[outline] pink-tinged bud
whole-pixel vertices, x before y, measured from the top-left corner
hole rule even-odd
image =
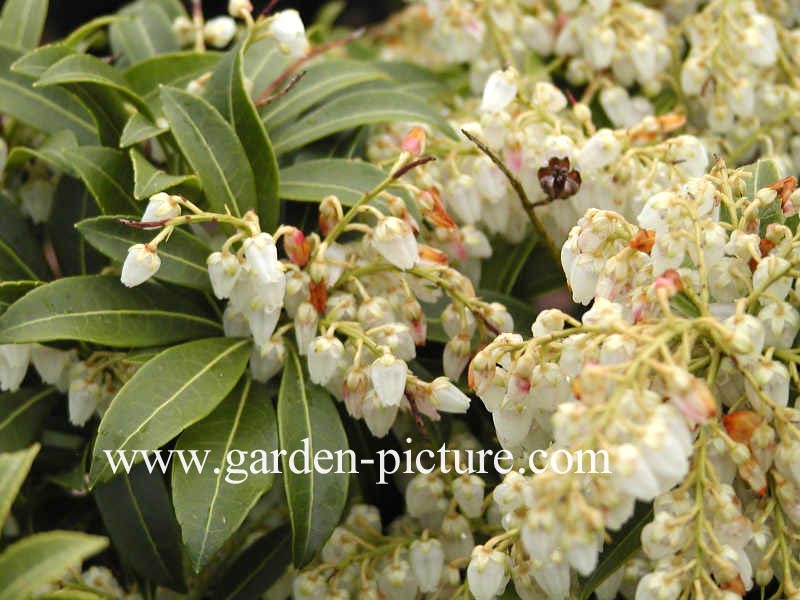
[[[671,395],[671,399],[674,405],[682,412],[686,419],[695,424],[701,424],[713,417],[717,414],[717,405],[712,395],[705,382],[697,378],[693,377],[687,388]]]
[[[654,287],[657,292],[663,289],[669,298],[683,290],[683,284],[679,273],[673,269],[669,269],[661,275],[655,278]]]
[[[284,234],[283,241],[284,250],[292,262],[301,267],[306,265],[309,259],[311,250],[311,240],[306,238],[302,231],[294,227],[290,227],[288,232]]]
[[[407,152],[414,156],[418,156],[424,151],[426,143],[426,133],[422,128],[414,126],[404,138],[401,144],[401,149],[405,152]]]
[[[731,413],[722,417],[723,424],[728,434],[734,441],[744,444],[748,444],[753,433],[762,422],[763,418],[754,411],[745,410]]]
[[[319,209],[319,217],[318,221],[320,231],[323,235],[327,235],[338,223],[342,217],[343,213],[342,207],[338,198],[334,195],[329,195],[320,202]]]

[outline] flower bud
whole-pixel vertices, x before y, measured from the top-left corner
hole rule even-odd
[[[294,327],[297,346],[300,354],[305,354],[308,347],[315,335],[317,330],[318,320],[318,312],[310,302],[302,302],[298,308],[294,320]]]
[[[370,367],[369,374],[372,385],[380,403],[385,407],[399,406],[404,396],[408,369],[406,363],[390,353],[386,353],[374,361]]]
[[[157,272],[161,265],[161,260],[156,250],[145,244],[135,244],[129,248],[128,254],[123,264],[121,275],[121,282],[128,287],[134,287],[143,283],[149,279]]]
[[[431,382],[431,391],[433,398],[433,405],[437,410],[442,412],[463,414],[467,412],[471,400],[445,377],[440,377]]]
[[[481,111],[486,112],[499,112],[505,109],[515,98],[517,94],[517,73],[512,67],[502,71],[496,71],[491,74],[485,85],[481,105]]]
[[[172,24],[172,30],[175,34],[178,41],[178,45],[182,48],[191,45],[194,40],[194,36],[195,32],[194,25],[188,17],[181,15],[174,20]]]
[[[162,192],[151,196],[141,220],[143,222],[154,222],[161,221],[179,216],[181,213],[181,207],[177,200],[178,196],[172,196]]]
[[[424,129],[420,127],[413,127],[403,139],[401,146],[402,151],[410,153],[413,156],[418,156],[424,152],[426,141],[426,133]]]
[[[418,259],[418,249],[417,242],[412,229],[407,223],[397,217],[384,217],[374,229],[373,244],[385,260],[400,269],[405,270],[412,268]]]
[[[332,377],[337,367],[344,357],[344,347],[342,343],[338,338],[326,335],[318,337],[312,341],[307,350],[307,361],[310,379],[314,383],[322,385],[326,385]]]
[[[251,14],[253,10],[253,7],[249,0],[229,0],[228,7],[228,14],[234,18],[244,18],[246,14]]]
[[[470,561],[467,571],[467,579],[470,591],[477,600],[491,600],[502,594],[509,580],[508,563],[508,556],[501,552],[491,550],[483,546],[476,546],[472,552]]]
[[[258,382],[265,383],[282,370],[286,355],[286,348],[282,337],[269,340],[266,344],[254,347],[249,362],[251,372],[253,379]]]
[[[437,591],[444,567],[444,553],[441,543],[435,539],[415,540],[409,548],[409,559],[413,573],[417,579],[421,593],[433,593]]]
[[[278,43],[281,51],[293,58],[299,58],[307,53],[309,46],[306,36],[304,25],[300,16],[296,10],[291,9],[277,12],[269,21],[269,33]]]
[[[230,295],[241,273],[241,265],[237,257],[231,253],[226,251],[224,254],[221,252],[215,252],[210,255],[207,260],[207,265],[209,276],[215,296],[220,299],[228,298]]]
[[[208,20],[205,24],[203,30],[204,37],[207,43],[216,48],[224,48],[232,41],[236,33],[236,25],[234,20],[227,16],[221,16]]]
[[[322,235],[327,235],[336,225],[341,219],[343,215],[342,207],[338,198],[334,195],[330,195],[323,198],[319,205],[319,228]]]
[[[283,240],[284,250],[291,261],[301,267],[305,266],[309,259],[311,248],[311,240],[306,238],[302,231],[292,226],[289,231],[284,235]]]

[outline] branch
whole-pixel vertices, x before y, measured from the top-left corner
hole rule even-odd
[[[436,158],[431,156],[423,156],[397,169],[391,176],[392,180],[397,180],[411,170],[417,167],[428,163],[436,160]]]
[[[499,156],[494,152],[481,140],[464,129],[460,131],[500,169],[508,180],[519,199],[528,217],[541,241],[547,248],[553,258],[560,264],[560,253],[553,242],[535,211],[535,207],[543,203],[533,203],[528,197],[521,182],[515,176]]]
[[[302,78],[306,75],[307,71],[300,71],[292,76],[288,83],[280,90],[265,98],[260,98],[256,105],[259,108],[269,105],[282,97],[292,90]]]

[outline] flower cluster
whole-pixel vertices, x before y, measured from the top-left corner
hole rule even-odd
[[[607,88],[601,95],[609,113],[625,115],[627,129],[595,128],[588,105],[581,102],[570,104],[566,96],[552,84],[525,77],[511,69],[493,72],[486,83],[480,106],[471,101],[450,118],[456,127],[483,141],[505,164],[511,175],[518,180],[527,198],[528,210],[535,211],[557,243],[562,242],[572,224],[588,207],[612,208],[631,218],[637,214],[647,197],[658,190],[676,188],[688,178],[702,175],[708,166],[707,154],[700,140],[690,135],[666,136],[684,124],[685,119],[677,115],[651,116],[649,107],[639,113],[626,104],[632,102],[623,88]],[[508,177],[483,153],[466,139],[456,142],[438,138],[431,146],[433,152],[445,159],[418,174],[417,185],[441,196],[447,209],[471,236],[482,230],[517,243],[529,232],[529,215]],[[557,193],[543,179],[540,172],[554,159],[566,160],[566,164],[580,174],[582,182],[577,188]],[[397,143],[397,135],[389,131],[372,139],[372,155],[378,158]],[[479,244],[468,245],[460,260],[470,273],[477,271],[470,263],[486,254],[468,250]],[[435,231],[430,242],[446,248],[455,246],[450,238]]]
[[[122,267],[121,280],[127,286],[139,285],[159,272],[158,247],[176,226],[214,221],[236,230],[206,261],[215,297],[228,301],[222,318],[226,336],[251,337],[255,344],[249,367],[255,380],[265,382],[280,372],[287,353],[287,335],[292,331],[297,352],[306,357],[311,381],[327,387],[355,419],[363,418],[374,436],[386,436],[400,409],[438,420],[439,412],[464,413],[470,399],[450,381],[457,381],[470,360],[476,340],[490,338],[500,332],[513,330],[513,319],[502,305],[479,300],[469,279],[448,265],[446,254],[417,242],[420,226],[403,200],[391,192],[398,173],[417,164],[412,151],[405,151],[392,168],[391,175],[346,212],[337,198],[330,195],[320,203],[319,230],[307,236],[295,227],[281,226],[272,234],[261,231],[257,216],[250,211],[241,218],[204,212],[186,198],[162,193],[152,197],[140,222],[131,224],[140,228],[163,227],[150,243],[133,245]],[[448,298],[441,318],[450,340],[444,348],[444,377],[424,382],[408,366],[426,340],[427,318],[421,303],[432,304]],[[411,207],[427,225],[457,229],[439,201],[419,193],[423,201]],[[283,245],[285,258],[279,258],[278,243]],[[420,135],[415,130],[409,140]]]
[[[577,301],[594,303],[579,322],[558,310],[543,311],[534,323],[530,340],[503,334],[478,353],[470,366],[469,381],[492,414],[500,443],[524,458],[540,448],[563,449],[578,462],[584,451],[602,452],[608,463],[606,472],[563,472],[563,465],[552,463],[528,478],[512,472],[494,492],[506,528],[534,559],[533,575],[549,598],[569,598],[572,569],[585,577],[595,569],[607,530],[618,530],[633,514],[635,500],[655,500],[655,517],[642,534],[643,550],[650,566],[636,588],[636,600],[677,599],[686,590],[739,597],[756,582],[764,586],[775,574],[788,598],[798,593],[798,566],[791,554],[797,550],[798,503],[796,463],[800,416],[790,402],[790,384],[798,385],[797,356],[791,346],[800,327],[795,286],[799,259],[795,204],[800,196],[791,177],[754,192],[747,189],[749,173],[728,170],[719,162],[708,176],[689,180],[679,191],[660,192],[648,199],[638,217],[638,228],[616,213],[592,209],[572,230],[562,250],[562,263]]]

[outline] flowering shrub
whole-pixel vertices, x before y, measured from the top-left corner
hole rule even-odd
[[[188,598],[565,599],[800,598],[800,416],[797,412],[800,248],[796,170],[800,162],[797,2],[697,2],[433,0],[414,2],[382,24],[352,32],[335,27],[337,5],[326,8],[311,27],[292,8],[255,10],[248,0],[230,0],[227,15],[206,15],[200,1],[137,0],[112,16],[95,19],[58,41],[39,46],[48,1],[7,0],[0,15],[0,215],[0,598]]]

